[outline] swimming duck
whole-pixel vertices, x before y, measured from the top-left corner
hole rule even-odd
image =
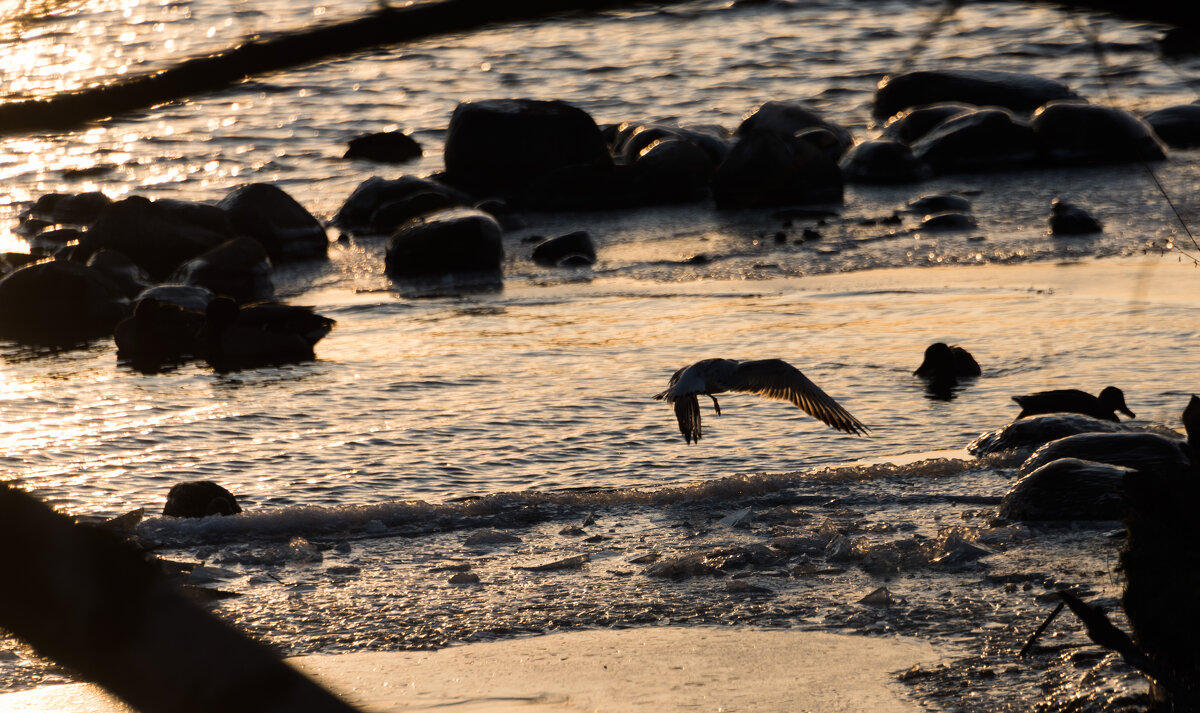
[[[1011,398],[1023,408],[1016,419],[1034,415],[1059,412],[1084,414],[1094,418],[1115,421],[1119,421],[1115,412],[1119,411],[1134,419],[1135,415],[1126,405],[1123,393],[1118,387],[1109,386],[1103,389],[1097,397],[1081,390],[1073,389],[1044,391],[1021,396],[1015,396]]]
[[[787,401],[836,430],[852,434],[868,434],[868,428],[836,402],[794,367],[779,359],[756,360],[740,362],[736,360],[715,358],[702,360],[679,369],[671,378],[667,389],[652,398],[673,403],[680,430],[688,444],[699,441],[702,435],[700,411],[697,396],[701,394],[707,395],[712,399],[715,412],[720,416],[720,407],[715,394],[733,391],[755,394]]]
[[[912,373],[917,376],[943,380],[950,380],[959,377],[968,377],[979,376],[982,372],[978,363],[968,351],[957,345],[948,345],[942,342],[932,344],[926,348],[921,365]]]
[[[208,304],[202,338],[206,351],[205,358],[216,371],[228,371],[259,366],[301,362],[315,359],[313,346],[332,329],[336,321],[314,313],[311,308],[264,301],[243,306],[228,297],[217,297]]]

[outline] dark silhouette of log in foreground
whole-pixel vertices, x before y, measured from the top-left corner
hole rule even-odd
[[[465,32],[500,23],[542,19],[571,13],[600,11],[633,6],[679,4],[688,0],[514,0],[444,0],[400,8],[385,8],[358,19],[254,40],[217,54],[185,60],[165,69],[103,85],[40,99],[19,100],[0,105],[0,135],[67,130],[93,122],[234,85],[251,77],[374,48],[455,32]],[[1066,8],[1108,11],[1131,19],[1153,21],[1200,32],[1200,4],[1171,0],[1033,0]],[[951,0],[960,5],[966,0]]]
[[[0,589],[0,626],[30,644],[37,652],[99,684],[143,713],[354,713],[355,709],[295,670],[264,645],[252,641],[184,597],[140,552],[107,531],[76,524],[21,490],[0,483],[0,534],[8,576]]]

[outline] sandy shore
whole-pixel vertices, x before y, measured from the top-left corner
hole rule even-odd
[[[928,666],[941,658],[929,643],[912,639],[863,637],[793,630],[723,629],[659,627],[564,633],[521,639],[456,646],[433,652],[368,653],[310,656],[291,659],[297,666],[366,711],[430,710],[452,705],[456,711],[516,711],[625,713],[697,710],[716,711],[793,711],[902,713],[922,710],[895,681],[895,673],[918,663]],[[113,713],[131,711],[90,685],[71,684],[0,696],[0,710],[12,713]]]

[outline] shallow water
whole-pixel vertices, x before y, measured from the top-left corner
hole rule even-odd
[[[1175,425],[1196,373],[1197,302],[1156,288],[1193,274],[1168,268],[1192,253],[1165,200],[1140,166],[956,176],[901,188],[850,188],[839,216],[788,221],[767,211],[718,214],[705,205],[604,214],[531,215],[506,237],[505,289],[496,293],[416,298],[382,276],[383,240],[359,237],[334,243],[328,264],[279,270],[280,293],[338,320],[312,363],[219,376],[196,364],[148,377],[116,364],[111,342],[53,355],[0,344],[0,452],[6,476],[72,514],[111,516],[139,507],[156,514],[174,482],[207,477],[232,489],[250,514],[240,518],[177,523],[152,518],[139,532],[166,555],[216,565],[215,586],[240,593],[217,611],[289,653],[423,646],[572,627],[734,623],[910,633],[961,647],[963,666],[913,679],[925,703],[969,710],[1026,709],[1044,699],[1042,684],[1054,678],[1053,710],[1091,692],[1129,689],[1128,672],[1066,647],[1029,664],[1011,656],[1050,607],[1037,596],[1059,586],[1080,585],[1112,606],[1117,594],[1115,525],[1068,530],[990,525],[991,512],[1013,478],[1015,462],[977,462],[960,450],[974,437],[1016,415],[1010,396],[1048,388],[1122,386],[1139,421]],[[12,229],[26,202],[52,190],[212,200],[247,181],[275,182],[323,219],[367,176],[436,171],[445,124],[457,101],[514,95],[566,99],[604,123],[662,117],[728,127],[769,98],[805,98],[862,138],[872,135],[868,107],[876,79],[897,66],[937,7],[911,3],[845,3],[703,4],[527,24],[439,38],[254,79],[238,87],[67,134],[0,138],[0,248],[25,249]],[[42,95],[226,46],[238,37],[356,15],[370,5],[343,1],[310,8],[265,0],[145,2],[47,2],[1,18],[12,61],[2,69],[5,98]],[[1061,12],[1006,3],[979,3],[927,44],[914,67],[975,66],[1030,71],[1063,80],[1088,97],[1143,111],[1195,99],[1196,64],[1166,65],[1153,50],[1154,27],[1098,20],[1115,79],[1100,81],[1091,47]],[[709,356],[788,359],[872,429],[870,439],[837,434],[787,404],[727,394],[719,418],[704,406],[705,439],[686,447],[668,406],[651,399],[678,366]],[[812,550],[680,582],[652,577],[638,558],[768,544],[780,536],[817,538]],[[948,401],[933,399],[910,373],[934,340],[966,344],[985,368]],[[919,194],[968,191],[980,227],[964,233],[921,233],[908,213],[899,227],[879,224]],[[427,149],[421,161],[398,170],[339,158],[349,137],[394,126],[411,130]],[[580,229],[594,235],[600,260],[591,271],[561,272],[533,265],[529,237]],[[948,269],[944,266],[1061,261],[1063,274],[1091,269],[1096,257],[1168,256],[1088,274],[1113,286]],[[1056,195],[1084,203],[1107,223],[1101,236],[1067,240],[1049,238],[1045,218]],[[1179,151],[1153,170],[1193,223],[1200,175],[1196,152]],[[19,687],[61,679],[17,645],[0,650],[0,681]],[[956,533],[993,551],[981,560],[936,566],[946,538]],[[522,543],[476,548],[464,540],[478,528],[512,530]],[[583,570],[540,574],[514,568],[588,554]],[[877,610],[857,600],[884,583],[905,601]],[[465,565],[482,578],[478,588],[449,585],[450,567]],[[717,521],[746,507],[755,513],[749,529],[730,529]],[[1069,672],[1095,664],[1094,689],[1075,688]],[[1072,622],[1051,633],[1071,648],[1084,643]],[[980,687],[973,697],[949,698],[967,680]],[[583,535],[560,533],[595,512]],[[858,549],[826,550],[838,534]],[[896,275],[858,270],[926,266]]]

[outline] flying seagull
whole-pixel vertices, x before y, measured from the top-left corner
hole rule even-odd
[[[667,389],[653,397],[673,404],[680,430],[688,444],[700,440],[702,434],[700,411],[697,395],[703,394],[711,397],[717,416],[721,413],[715,394],[727,392],[745,392],[787,401],[836,430],[853,434],[867,434],[869,429],[794,367],[779,359],[744,361],[714,358],[702,360],[678,370],[671,378]]]

